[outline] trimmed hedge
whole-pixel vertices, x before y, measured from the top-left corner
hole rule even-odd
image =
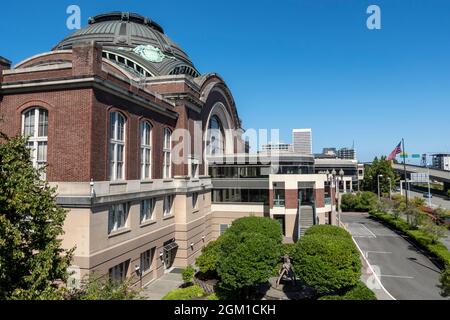
[[[325,296],[320,298],[319,300],[350,300],[354,301],[363,300],[377,300],[377,299],[373,291],[368,288],[364,283],[360,282],[357,285],[345,294],[341,296]]]
[[[352,238],[351,234],[344,229],[336,226],[328,225],[315,225],[311,227],[305,232],[305,236],[314,235],[316,234],[323,235],[342,237],[347,239],[352,240]]]
[[[319,234],[304,236],[297,244],[297,249],[294,256],[293,263],[294,269],[299,279],[310,287],[315,289],[318,295],[343,294],[358,284],[361,274],[361,263],[359,251],[351,239],[344,237]]]
[[[396,218],[390,214],[379,212],[371,211],[370,214],[375,217],[385,222],[392,227],[410,237],[418,246],[427,251],[434,256],[440,260],[442,264],[446,265],[450,265],[450,252],[445,245],[440,242],[434,243],[431,237],[422,230],[415,230],[411,229],[407,222],[399,218]]]
[[[196,285],[185,288],[180,288],[173,290],[161,299],[164,300],[192,300],[195,298],[202,298],[206,296],[206,295],[202,288]]]
[[[282,243],[282,230],[280,224],[276,221],[272,219],[266,217],[262,217],[250,216],[251,217],[246,217],[235,220],[232,224],[227,230],[226,233],[233,233],[237,235],[247,232],[258,233],[266,237],[274,240],[278,243]]]

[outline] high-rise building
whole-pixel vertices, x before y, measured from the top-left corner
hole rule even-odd
[[[291,152],[292,150],[292,145],[290,144],[279,142],[281,143],[269,143],[262,146],[262,152],[269,152],[273,151],[278,152]]]
[[[436,169],[450,171],[450,153],[443,153],[439,154],[434,154],[433,157],[433,162],[432,166]]]
[[[312,154],[312,130],[310,129],[293,129],[292,140],[293,147],[293,151],[296,153],[305,154]]]
[[[356,159],[356,154],[355,149],[351,148],[342,148],[337,151],[337,155],[339,159],[345,159],[352,160]]]

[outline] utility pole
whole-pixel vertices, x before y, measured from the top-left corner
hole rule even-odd
[[[404,167],[405,183],[405,187],[406,193],[405,191],[406,206],[406,210],[408,210],[409,203],[408,198],[408,183],[406,165],[406,154],[404,138],[402,138],[403,150],[403,163]],[[408,223],[410,222],[409,215],[408,213],[407,215]]]

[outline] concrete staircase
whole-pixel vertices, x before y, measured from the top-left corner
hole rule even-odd
[[[300,211],[300,235],[303,236],[308,228],[309,228],[314,225],[314,210],[312,206],[301,206]]]

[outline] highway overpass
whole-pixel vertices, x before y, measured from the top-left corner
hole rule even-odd
[[[433,180],[443,182],[444,186],[444,190],[446,191],[450,189],[450,171],[439,170],[430,168],[429,171],[430,176],[431,180]],[[406,170],[408,177],[408,181],[411,177],[411,173],[427,173],[428,169],[424,167],[412,165],[406,165]],[[404,173],[404,168],[403,164],[393,164],[393,166],[394,170],[404,177],[403,175]]]

